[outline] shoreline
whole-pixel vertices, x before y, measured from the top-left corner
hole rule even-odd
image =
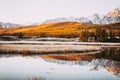
[[[90,52],[99,51],[103,49],[100,47],[92,46],[78,45],[29,45],[31,44],[28,45],[24,44],[26,45],[14,44],[3,44],[1,45],[0,46],[0,53],[16,53],[31,54],[59,54],[66,53],[64,54],[71,53],[81,53]]]
[[[104,43],[98,42],[100,43],[96,42],[66,42],[50,41],[0,41],[0,53],[8,53],[15,54],[13,53],[20,54],[65,54],[78,53],[82,53],[80,54],[85,53],[98,51],[102,51],[104,47],[120,47],[120,43]]]
[[[118,46],[119,48],[120,44],[120,43],[114,43],[100,42],[68,42],[54,41],[0,41],[1,46],[3,44],[21,44],[34,45],[88,45],[101,46]]]

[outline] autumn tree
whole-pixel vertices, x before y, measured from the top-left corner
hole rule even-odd
[[[39,35],[39,37],[47,37],[47,34],[45,32],[41,32]]]
[[[18,33],[14,33],[13,36],[17,36],[18,38],[22,38],[23,37],[23,33],[21,32],[16,32]]]
[[[80,37],[80,41],[88,41],[88,40],[89,35],[88,37],[89,33],[88,31],[82,31]]]
[[[108,35],[106,30],[101,28],[97,28],[95,31],[96,40],[99,41],[105,41],[103,40],[107,39]]]
[[[101,33],[102,29],[101,28],[97,28],[95,31],[96,40],[99,41],[101,40]]]
[[[107,37],[107,34],[106,30],[102,29],[101,34],[101,41],[105,41],[103,40],[107,39],[108,35]]]

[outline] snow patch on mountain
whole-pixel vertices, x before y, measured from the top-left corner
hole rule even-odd
[[[72,17],[64,18],[66,17],[60,18],[52,19],[44,21],[45,22],[33,23],[29,23],[21,25],[12,23],[6,23],[0,22],[0,28],[6,28],[13,27],[28,26],[33,26],[42,24],[46,23],[57,22],[71,22],[69,21],[75,22],[79,22],[85,24],[107,24],[111,23],[120,22],[120,7],[119,7],[117,8],[116,8],[104,15],[98,14],[94,14],[90,16],[86,17],[77,17],[79,18]]]
[[[104,15],[96,14],[94,14],[88,17],[83,17],[77,18],[73,17],[65,18],[59,18],[47,20],[44,22],[42,23],[46,23],[57,22],[69,22],[67,21],[79,22],[87,24],[107,24],[111,23],[120,22],[120,7],[115,9],[114,9],[108,13]]]

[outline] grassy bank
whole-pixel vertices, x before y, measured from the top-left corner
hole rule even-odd
[[[69,42],[64,42],[58,41],[60,42],[56,41],[0,41],[1,46],[3,44],[21,44],[34,45],[87,45],[91,46],[89,45],[96,46],[109,46],[107,47],[112,46],[118,46],[119,48],[120,44],[120,43],[114,43],[100,42],[71,42],[67,41]]]
[[[0,46],[0,53],[18,53],[33,54],[53,54],[57,53],[55,54],[62,53],[78,53],[89,52],[101,50],[101,47],[92,46],[78,45],[39,45],[35,44],[37,45],[25,44],[20,45],[22,44],[3,44],[1,45]]]

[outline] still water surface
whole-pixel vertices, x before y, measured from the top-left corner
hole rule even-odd
[[[113,60],[111,59],[97,58],[93,58],[89,60],[76,60],[78,61],[72,60],[68,61],[68,60],[57,59],[45,58],[39,55],[24,56],[22,55],[11,55],[7,54],[5,55],[0,55],[0,80],[120,80],[120,61]]]

